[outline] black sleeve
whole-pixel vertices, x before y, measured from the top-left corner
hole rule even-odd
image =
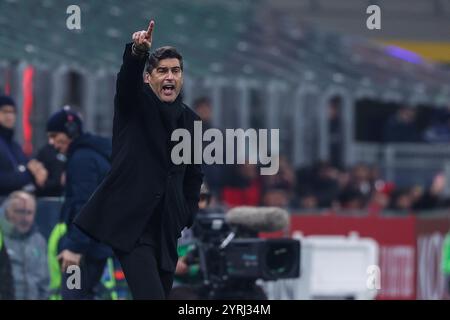
[[[138,94],[141,90],[143,85],[143,72],[145,67],[146,57],[139,58],[132,55],[132,43],[127,43],[123,56],[123,61],[119,72],[117,76],[116,89],[116,106],[120,109],[126,109],[135,104]]]

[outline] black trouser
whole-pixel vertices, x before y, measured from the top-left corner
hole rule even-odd
[[[73,275],[64,271],[62,275],[61,291],[61,295],[63,300],[90,300],[94,299],[96,294],[95,289],[99,285],[105,266],[107,259],[94,259],[87,257],[83,257],[80,263],[80,283],[81,285],[79,289],[75,288],[71,289],[67,287],[67,279]]]
[[[120,262],[128,285],[134,299],[139,300],[158,299],[160,300],[168,298],[173,283],[174,273],[162,270],[158,266],[158,257],[153,246],[141,243],[130,252],[125,253],[116,250],[115,253]]]

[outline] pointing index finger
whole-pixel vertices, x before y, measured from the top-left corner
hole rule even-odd
[[[155,24],[154,20],[151,20],[148,27],[147,33],[147,37],[151,37],[153,31],[154,25]]]

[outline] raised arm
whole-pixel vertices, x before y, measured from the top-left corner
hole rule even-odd
[[[147,30],[138,31],[132,34],[132,38],[133,42],[126,45],[123,57],[123,62],[117,77],[116,90],[116,94],[117,104],[120,109],[127,108],[128,105],[132,104],[136,101],[137,95],[143,84],[143,73],[145,66],[145,64],[152,41],[152,35],[155,22],[151,20]]]

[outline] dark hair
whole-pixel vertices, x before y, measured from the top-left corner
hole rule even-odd
[[[179,60],[180,64],[181,70],[183,70],[183,64],[182,55],[177,51],[175,47],[169,46],[162,46],[164,47],[157,48],[153,53],[149,55],[146,65],[146,69],[145,67],[146,72],[150,73],[154,70],[153,69],[157,67],[160,61],[164,59],[175,58]]]

